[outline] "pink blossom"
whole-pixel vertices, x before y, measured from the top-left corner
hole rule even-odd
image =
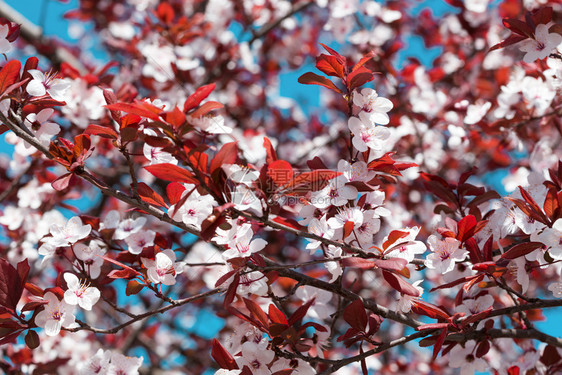
[[[43,311],[39,312],[35,318],[35,323],[36,325],[45,329],[45,333],[49,336],[54,336],[58,335],[62,327],[68,328],[75,323],[75,318],[73,314],[74,307],[63,301],[59,300],[56,295],[51,292],[47,292],[43,298],[48,302],[45,306]]]
[[[538,24],[534,33],[534,39],[529,38],[522,41],[519,45],[520,50],[526,53],[523,59],[524,63],[531,63],[538,59],[542,59],[548,56],[562,41],[562,35],[555,32],[549,34],[549,29],[547,25],[543,24]]]

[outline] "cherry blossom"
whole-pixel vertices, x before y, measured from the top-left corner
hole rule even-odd
[[[446,273],[452,271],[455,265],[455,261],[461,261],[465,259],[468,253],[469,252],[459,247],[460,243],[458,240],[448,237],[444,240],[440,240],[434,235],[430,235],[427,241],[433,253],[428,255],[426,258],[425,264],[428,268],[437,270],[437,272]]]
[[[45,74],[39,70],[33,69],[28,71],[32,75],[33,79],[27,85],[26,90],[29,95],[37,97],[49,94],[54,100],[64,101],[66,90],[70,87],[70,83],[64,80],[57,78],[55,73],[49,73]]]
[[[86,310],[91,310],[93,305],[100,299],[100,291],[95,287],[90,287],[85,280],[81,282],[76,275],[69,273],[65,273],[64,278],[67,284],[68,288],[64,295],[64,301],[70,305],[77,305]]]
[[[333,308],[328,304],[332,298],[332,296],[329,292],[310,286],[304,286],[299,288],[298,288],[295,294],[298,298],[304,302],[307,302],[311,300],[315,300],[314,301],[307,312],[307,316],[313,319],[324,319],[328,318],[330,314],[334,312]]]
[[[175,262],[176,256],[172,250],[164,250],[161,252],[157,253],[154,260],[146,258],[141,258],[142,263],[147,269],[147,274],[149,278],[153,283],[157,284],[161,283],[165,285],[174,285],[176,282],[176,275],[183,271],[183,267],[181,263]]]
[[[538,59],[542,59],[548,56],[562,41],[562,35],[554,32],[550,33],[547,25],[543,24],[538,24],[534,32],[534,39],[526,39],[519,44],[519,49],[526,53],[523,59],[524,62],[531,63]]]
[[[556,260],[562,260],[562,219],[558,219],[554,223],[551,228],[547,227],[537,234],[533,233],[531,236],[531,241],[536,241],[541,242],[547,246],[549,255]]]
[[[76,258],[83,262],[85,271],[86,271],[92,280],[98,278],[101,272],[101,268],[104,262],[102,257],[106,252],[106,250],[100,247],[99,243],[95,241],[91,241],[88,246],[82,243],[78,243],[73,246],[73,250]]]
[[[416,236],[418,235],[421,228],[419,227],[414,227],[410,228],[405,228],[399,231],[407,232],[409,234],[399,239],[394,243],[389,245],[389,251],[384,254],[390,258],[402,258],[410,262],[414,259],[416,255],[423,254],[426,250],[426,246],[423,242],[415,240]],[[388,239],[385,237],[383,244]]]
[[[143,357],[129,357],[117,352],[112,352],[111,359],[109,367],[107,371],[107,375],[137,375],[139,374],[138,370],[143,362]]]
[[[308,229],[309,233],[311,233],[323,238],[331,239],[334,235],[334,229],[330,227],[327,221],[326,216],[323,216],[320,220],[315,218],[310,221],[308,225]],[[310,240],[309,244],[305,247],[310,250],[313,254],[322,243],[318,240]]]
[[[247,342],[242,345],[241,351],[242,355],[236,358],[236,362],[240,368],[247,366],[254,375],[268,375],[272,374],[268,366],[273,361],[275,354],[272,350],[268,350],[267,347],[268,342],[264,339],[258,343],[251,342]]]
[[[64,301],[60,301],[56,295],[51,292],[47,292],[43,298],[48,302],[43,311],[39,312],[35,318],[35,323],[36,325],[45,329],[45,333],[49,336],[54,336],[58,335],[62,327],[68,328],[75,323],[75,317],[73,314],[74,307]]]
[[[409,295],[401,293],[397,305],[396,309],[402,313],[406,313],[410,312],[413,305],[415,301],[419,299],[420,297],[416,297]],[[421,296],[425,290],[419,285],[424,281],[422,280],[417,280],[412,284],[419,292]]]
[[[125,238],[125,241],[128,246],[128,251],[131,253],[136,255],[141,253],[144,248],[153,245],[156,234],[156,232],[149,230],[143,230],[132,234]]]
[[[347,203],[351,199],[355,199],[357,196],[357,190],[354,186],[346,185],[345,176],[343,179],[341,176],[331,180],[326,187],[311,194],[310,203],[316,207],[322,209],[329,207],[331,205],[338,206],[342,206]]]
[[[40,110],[37,114],[33,113],[30,114],[26,117],[25,124],[35,135],[38,139],[41,144],[45,146],[48,146],[53,136],[57,135],[60,131],[60,126],[52,122],[48,122],[48,121],[54,112],[54,110],[50,108]],[[26,147],[31,147],[31,145],[26,144]]]
[[[250,230],[245,230],[242,235],[236,237],[229,249],[223,252],[223,257],[228,260],[233,258],[242,257],[242,258],[251,256],[254,253],[261,251],[267,244],[267,243],[264,239],[258,238],[253,239],[253,232]]]
[[[475,357],[475,345],[473,341],[470,341],[465,344],[465,348],[457,344],[448,354],[449,361],[449,365],[454,368],[460,368],[460,375],[472,375],[476,371],[482,372],[488,370],[488,364],[484,359]]]
[[[12,50],[12,46],[11,42],[7,39],[10,29],[8,25],[0,25],[0,54],[5,54],[11,51]]]
[[[103,374],[107,373],[109,367],[109,363],[111,359],[111,351],[105,351],[99,348],[95,355],[91,357],[88,361],[80,366],[80,375],[90,375]]]
[[[370,149],[374,151],[381,151],[383,148],[383,142],[389,138],[390,134],[389,130],[382,126],[368,126],[358,118],[354,117],[349,119],[348,125],[350,130],[353,134],[353,145],[359,152],[364,152]]]
[[[114,233],[113,238],[117,240],[121,240],[125,239],[132,234],[137,233],[141,230],[146,223],[147,219],[141,216],[134,219],[133,218],[129,218],[119,222],[119,217],[114,217],[115,214],[108,214],[106,220],[113,220],[118,219],[114,222],[118,224]],[[106,226],[108,228],[115,228],[115,226]],[[111,225],[116,225],[114,224],[108,224]],[[111,211],[116,212],[117,211]]]
[[[86,238],[91,233],[91,227],[89,224],[83,225],[79,216],[73,216],[64,226],[60,226],[54,223],[50,228],[51,237],[47,239],[48,244],[55,247],[67,246],[73,244],[82,239]]]
[[[378,95],[376,91],[369,88],[363,88],[360,93],[354,91],[353,98],[353,103],[359,107],[360,111],[358,115],[362,123],[369,124],[378,124],[385,125],[389,123],[389,117],[387,113],[394,107],[391,101]]]

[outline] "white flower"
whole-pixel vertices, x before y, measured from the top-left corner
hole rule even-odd
[[[486,361],[481,358],[476,358],[474,354],[475,352],[475,345],[476,345],[473,341],[469,341],[464,348],[460,345],[456,345],[448,354],[449,358],[449,365],[454,368],[461,368],[460,375],[473,375],[475,371],[482,372],[488,370],[488,365]]]
[[[551,228],[546,228],[540,233],[536,235],[531,235],[531,241],[538,241],[543,243],[549,248],[548,252],[551,257],[556,260],[562,260],[562,219],[557,219]]]
[[[345,177],[339,175],[338,177],[329,181],[327,186],[320,190],[315,192],[312,192],[310,200],[311,204],[316,207],[322,209],[327,208],[331,205],[336,206],[342,206],[348,202],[348,200],[355,199],[357,196],[358,191],[354,186],[346,185]]]
[[[354,227],[354,232],[359,242],[358,246],[367,246],[373,243],[373,235],[379,232],[381,224],[381,221],[375,210],[370,209],[363,212],[363,223],[360,225]]]
[[[143,153],[146,158],[150,161],[150,165],[158,164],[163,163],[170,163],[176,165],[178,162],[176,158],[171,154],[162,150],[164,149],[160,147],[153,147],[146,143],[145,143],[143,147]]]
[[[64,295],[64,301],[70,305],[77,305],[86,310],[91,310],[93,306],[100,298],[100,291],[95,287],[89,287],[85,282],[81,283],[76,275],[69,273],[65,273],[63,276],[67,284],[68,288]]]
[[[182,206],[177,209],[175,204],[169,207],[168,214],[173,213],[172,218],[174,220],[180,220],[187,225],[200,229],[202,222],[210,216],[216,203],[214,199],[211,195],[200,195],[197,190],[193,190],[194,185],[187,185],[186,189],[182,195],[182,199],[186,194],[191,193]]]
[[[360,108],[359,118],[365,123],[372,124],[370,123],[385,125],[389,123],[389,117],[387,113],[394,107],[391,101],[385,98],[379,96],[375,90],[368,88],[363,88],[359,94],[356,90],[353,94],[353,103]]]
[[[240,369],[247,365],[253,375],[270,375],[271,373],[267,365],[273,361],[275,354],[272,350],[267,350],[267,339],[263,339],[260,343],[250,342],[245,342],[242,346],[242,356],[235,358]]]
[[[152,282],[156,284],[161,283],[165,285],[174,285],[176,282],[175,276],[183,271],[182,264],[175,262],[176,256],[172,250],[164,250],[164,251],[157,253],[154,260],[146,258],[141,258],[142,263],[147,269],[147,275]]]
[[[136,255],[141,253],[144,248],[150,246],[154,245],[154,241],[156,233],[150,229],[145,231],[137,232],[130,235],[125,239],[126,244],[127,242],[129,252]]]
[[[526,261],[524,257],[520,257],[515,259],[511,260],[507,267],[511,273],[516,276],[516,281],[521,285],[522,289],[522,293],[524,293],[528,290],[529,282],[530,281],[528,272],[526,268]]]
[[[493,296],[487,294],[476,299],[468,299],[464,300],[462,304],[457,307],[457,312],[464,313],[468,316],[468,315],[472,315],[483,311],[492,306],[494,302]]]
[[[419,298],[423,293],[424,289],[420,286],[419,285],[424,281],[422,280],[417,280],[411,285],[414,287],[420,292],[419,296],[417,297],[401,293],[400,298],[397,304],[397,311],[404,313],[406,313],[410,312],[412,306],[415,301],[419,299]]]
[[[403,232],[408,232],[409,234],[404,237],[399,239],[394,243],[389,245],[388,249],[393,249],[384,255],[388,258],[402,258],[410,262],[413,260],[416,254],[423,254],[426,250],[426,246],[423,242],[414,240],[421,228],[419,227],[415,227],[409,228],[410,227],[399,230]],[[388,238],[389,237],[384,237],[383,244]]]
[[[390,136],[390,132],[385,126],[366,126],[358,117],[351,117],[348,122],[348,126],[353,135],[353,139],[352,141],[353,145],[358,151],[363,152],[367,151],[367,149],[371,149],[375,151],[382,151],[384,143]]]
[[[247,210],[252,211],[260,216],[262,215],[262,205],[260,200],[253,191],[246,186],[247,185],[237,185],[235,190],[231,194],[232,201],[235,205],[236,209],[243,211]]]
[[[219,115],[204,115],[206,116],[196,117],[187,116],[187,121],[191,124],[203,131],[210,134],[228,134],[232,133],[232,128],[225,125],[225,122],[223,117]]]
[[[241,372],[241,370],[235,370],[219,369],[213,374],[216,375],[239,375]]]
[[[461,261],[465,259],[468,253],[468,251],[459,248],[460,242],[453,238],[448,237],[443,241],[439,240],[435,235],[430,235],[427,241],[433,253],[427,256],[425,263],[426,266],[431,269],[435,269],[442,274],[452,271],[455,266],[455,261]]]
[[[138,375],[138,370],[142,363],[144,357],[128,357],[122,354],[114,352],[112,353],[110,365],[107,374],[110,375]]]
[[[45,74],[38,70],[34,69],[27,71],[32,75],[33,79],[28,84],[26,88],[28,94],[35,97],[39,97],[48,93],[53,99],[60,101],[64,101],[64,94],[70,86],[70,83],[64,80],[55,78],[55,74]]]
[[[267,244],[267,243],[264,239],[258,238],[252,240],[253,235],[253,231],[246,230],[243,235],[237,237],[234,243],[234,246],[231,247],[223,253],[223,257],[228,260],[234,258],[243,258],[251,256],[252,254],[262,250]]]
[[[358,207],[345,207],[338,212],[335,216],[326,221],[331,228],[336,229],[343,228],[347,222],[354,222],[354,227],[362,225],[363,221],[363,211]]]
[[[258,271],[254,271],[246,274],[240,275],[240,283],[237,289],[237,295],[243,295],[252,294],[260,296],[266,296],[268,292],[268,288],[267,279],[264,274]]]
[[[89,375],[106,374],[108,370],[111,356],[111,351],[105,351],[99,348],[95,355],[90,358],[86,363],[82,363],[79,367],[79,375]]]
[[[357,161],[352,165],[345,160],[340,160],[338,163],[338,171],[342,172],[344,177],[348,180],[345,182],[361,181],[366,183],[375,178],[376,172],[368,169],[367,164],[363,161]]]
[[[330,292],[307,285],[305,286],[299,287],[295,293],[295,296],[306,303],[313,299],[314,300],[307,312],[306,316],[307,316],[313,319],[320,319],[322,320],[328,318],[335,310],[333,306],[329,304],[333,296]]]
[[[49,146],[52,137],[60,132],[60,126],[52,122],[47,122],[50,118],[54,111],[52,108],[46,108],[37,113],[30,113],[25,119],[24,123],[28,129],[32,131],[35,136],[43,146]],[[26,142],[25,144],[26,148],[33,147]]]
[[[12,49],[12,45],[10,41],[7,38],[10,30],[9,25],[0,25],[0,54],[5,54],[11,51]]]
[[[337,278],[343,274],[343,270],[341,266],[339,261],[332,261],[324,263],[324,265],[328,271],[332,276],[329,282],[334,282]],[[328,248],[326,252],[328,258],[336,258],[342,256],[342,248],[332,245],[328,245]]]
[[[139,217],[135,219],[130,218],[123,221],[119,223],[114,233],[113,238],[117,240],[122,240],[126,238],[131,234],[139,232],[147,221],[146,217]],[[111,213],[117,211],[112,211],[106,216],[106,221],[113,221],[116,215]],[[107,226],[111,229],[112,227]],[[118,223],[118,217],[117,220]]]
[[[326,219],[326,216],[323,216],[320,220],[315,218],[310,221],[308,227],[308,232],[316,235],[323,238],[331,239],[334,235],[334,229],[329,226]],[[310,250],[312,255],[321,244],[321,241],[312,239],[309,239],[309,244],[305,247]]]
[[[488,101],[484,102],[479,101],[479,102],[469,105],[467,109],[467,113],[464,119],[464,123],[468,125],[472,125],[478,123],[486,114],[491,107],[492,103]]]
[[[45,309],[37,314],[35,318],[35,323],[36,325],[45,329],[45,333],[49,336],[57,336],[62,327],[68,328],[75,323],[75,318],[73,314],[73,307],[64,301],[59,301],[56,295],[51,292],[47,292],[43,298],[49,302],[45,305]]]
[[[75,244],[73,248],[76,258],[83,262],[86,273],[88,273],[91,279],[95,279],[100,276],[102,266],[104,261],[102,257],[105,254],[106,250],[100,247],[97,241],[93,241],[88,245],[86,245],[81,243]]]
[[[520,50],[526,53],[523,59],[524,63],[531,63],[538,59],[542,59],[548,56],[552,50],[556,48],[562,41],[562,35],[555,33],[550,33],[546,24],[538,24],[534,33],[535,39],[526,39],[520,42],[519,47]]]
[[[553,293],[554,297],[558,298],[562,298],[562,282],[557,282],[553,283],[548,286],[548,290],[549,290]]]
[[[47,242],[51,245],[57,247],[67,246],[75,243],[79,240],[86,238],[90,234],[91,230],[90,224],[82,225],[82,221],[79,216],[75,216],[68,221],[64,227],[54,224],[50,227],[50,233],[52,237],[47,239]]]

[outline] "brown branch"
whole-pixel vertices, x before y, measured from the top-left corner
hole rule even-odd
[[[314,4],[314,1],[309,0],[308,2],[304,2],[295,6],[286,14],[268,24],[265,25],[260,29],[254,33],[252,38],[249,42],[249,45],[251,45],[257,40],[262,38],[268,33],[277,27],[285,20],[302,11],[310,6]]]
[[[140,314],[133,318],[117,326],[107,329],[103,329],[92,327],[81,321],[77,320],[75,321],[81,326],[74,328],[63,328],[65,331],[74,332],[85,330],[100,334],[114,334],[126,327],[134,323],[155,315],[160,314],[175,308],[192,302],[201,299],[217,294],[222,291],[220,288],[216,288],[209,291],[205,292],[180,300],[175,300],[169,305],[150,311]]]

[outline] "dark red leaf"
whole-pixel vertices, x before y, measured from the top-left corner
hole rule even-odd
[[[413,301],[412,310],[414,313],[427,316],[433,319],[443,319],[445,320],[449,318],[449,315],[445,311],[438,307],[434,305],[424,301],[418,299]]]
[[[289,318],[288,322],[289,326],[293,326],[296,323],[303,319],[311,305],[313,304],[314,300],[315,299],[312,299],[307,302],[299,307]]]
[[[477,223],[476,218],[472,215],[467,215],[462,219],[458,222],[457,227],[458,228],[457,239],[463,244],[466,240],[474,235],[474,230]]]
[[[175,204],[180,200],[183,193],[186,189],[183,185],[177,182],[173,182],[169,184],[168,183],[166,190],[166,191],[170,204]]]
[[[372,81],[374,77],[373,73],[369,70],[363,67],[359,67],[347,76],[347,84],[350,91],[362,86],[366,83]]]
[[[527,255],[535,250],[544,246],[541,242],[527,242],[525,243],[517,244],[500,256],[503,259],[515,259]]]
[[[409,232],[400,231],[396,230],[392,230],[388,236],[388,238],[383,244],[383,250],[385,250],[391,245],[395,243],[400,239],[405,237],[409,235]]]
[[[129,114],[133,114],[150,119],[156,121],[160,121],[158,113],[162,110],[153,106],[147,107],[146,105],[142,105],[138,103],[133,104],[129,103],[115,103],[104,106],[111,111],[121,111]]]
[[[4,306],[14,310],[15,309],[23,291],[23,284],[18,272],[6,259],[0,257],[0,306]]]
[[[211,355],[213,358],[221,368],[230,370],[234,370],[239,368],[235,360],[229,352],[222,346],[218,340],[212,338],[212,346]]]
[[[211,175],[223,165],[234,164],[236,161],[238,152],[237,143],[235,142],[231,142],[223,145],[211,161],[210,169]]]
[[[269,318],[272,322],[277,324],[288,325],[288,322],[285,316],[274,304],[270,304],[269,306],[269,310],[268,312]]]
[[[277,155],[270,140],[266,137],[264,137],[264,141],[263,145],[266,151],[266,164],[270,164],[277,160]]]
[[[390,286],[401,293],[416,297],[420,297],[420,291],[416,288],[402,279],[402,278],[391,272],[387,271],[383,269],[382,271],[384,279],[387,281]]]
[[[224,105],[218,102],[214,101],[208,101],[191,113],[189,115],[194,118],[199,118],[206,115],[213,110],[222,108],[225,106]]]
[[[432,358],[432,361],[435,361],[439,353],[447,335],[448,328],[443,328],[443,329],[436,342],[434,346]]]
[[[534,32],[534,31],[531,27],[521,20],[515,19],[505,18],[507,19],[503,19],[503,23],[505,27],[506,27],[515,33],[519,35],[524,36],[529,38],[533,38]]]
[[[33,350],[39,346],[40,342],[38,334],[34,331],[33,330],[29,330],[25,337],[25,342],[28,348]]]
[[[328,79],[324,77],[311,72],[307,72],[298,78],[298,82],[302,84],[310,84],[319,85],[325,87],[334,91],[340,94],[343,94],[341,90],[337,88],[333,82]]]
[[[345,67],[340,63],[336,57],[330,55],[322,54],[316,58],[316,68],[326,74],[330,76],[335,76],[344,79],[345,75]]]
[[[156,177],[166,181],[177,182],[181,182],[194,184],[198,185],[198,181],[192,173],[176,165],[169,163],[163,163],[159,164],[149,165],[144,167],[147,171]]]
[[[389,259],[378,259],[374,261],[377,267],[387,270],[392,271],[400,271],[408,264],[407,260],[406,260],[402,258],[391,258]]]
[[[253,301],[245,298],[243,298],[244,303],[246,307],[250,312],[252,317],[253,317],[258,321],[260,322],[262,327],[264,331],[267,331],[269,324],[268,316],[267,315],[256,302]]]
[[[267,175],[272,179],[276,186],[280,187],[285,185],[292,180],[293,176],[293,169],[291,165],[287,161],[283,160],[277,160],[268,165],[267,170]]]
[[[162,197],[153,190],[146,184],[142,182],[138,182],[138,193],[142,200],[150,204],[167,208],[168,206],[164,201]]]
[[[363,269],[371,269],[375,267],[375,262],[370,260],[357,257],[350,257],[346,258],[344,258],[341,262],[342,266]]]
[[[105,138],[111,139],[115,139],[119,138],[117,133],[114,129],[104,126],[94,124],[90,124],[87,128],[84,133],[90,135],[96,135]]]
[[[185,114],[186,113],[200,105],[201,102],[209,96],[211,92],[215,89],[216,85],[214,82],[210,84],[206,85],[199,88],[191,95],[185,101],[183,110]]]
[[[324,44],[320,43],[322,47],[326,49],[331,55],[337,58],[340,63],[344,66],[347,66],[347,61],[345,57],[341,55],[337,52]]]
[[[345,321],[353,328],[359,331],[365,331],[368,323],[368,318],[362,300],[358,298],[348,305],[344,310],[343,316]]]
[[[18,81],[20,76],[21,63],[17,60],[8,61],[0,71],[0,97],[4,96],[4,94],[8,87],[12,85]]]

